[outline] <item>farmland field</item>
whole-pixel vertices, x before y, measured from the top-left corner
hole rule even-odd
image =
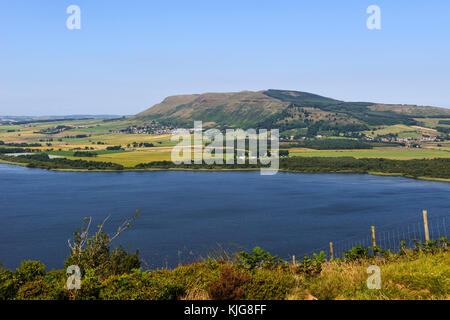
[[[326,150],[296,149],[290,149],[290,156],[315,157],[344,157],[367,158],[382,158],[400,160],[431,158],[450,158],[450,151],[427,149],[417,149],[395,148],[386,147],[388,148],[378,148],[367,150]]]
[[[171,161],[171,154],[170,149],[166,148],[156,148],[162,150],[148,151],[135,151],[105,154],[101,154],[94,158],[95,161],[111,162],[120,164],[126,167],[133,167],[138,164],[142,163],[146,163],[154,161],[165,161],[163,160]],[[80,157],[66,157],[69,159],[88,159]],[[91,161],[92,158],[89,158]]]
[[[364,131],[365,134],[370,135],[376,136],[387,135],[392,134],[397,135],[400,137],[410,137],[417,138],[426,135],[434,136],[438,135],[437,131],[433,128],[437,126],[433,123],[437,123],[437,121],[432,121],[428,124],[430,124],[430,128],[423,127],[419,126],[409,126],[401,124],[394,125],[388,126],[383,126],[371,129],[373,130]]]
[[[117,133],[118,129],[126,128],[131,125],[141,123],[127,119],[120,119],[109,121],[98,119],[88,119],[84,120],[72,120],[48,122],[40,122],[17,125],[0,125],[0,141],[7,143],[13,143],[42,144],[38,147],[32,148],[51,155],[61,156],[70,159],[78,159],[117,163],[126,167],[133,167],[138,164],[165,160],[170,161],[172,147],[178,143],[171,140],[171,134],[154,135],[150,134],[133,134]],[[314,157],[344,157],[367,158],[381,158],[401,160],[432,158],[450,158],[450,143],[446,142],[436,143],[431,142],[422,144],[422,148],[388,147],[376,147],[372,149],[330,150],[318,150],[303,148],[289,148],[289,156]],[[396,134],[400,137],[421,137],[424,133],[433,135],[435,131],[429,128],[423,128],[419,126],[393,125],[374,128],[364,133],[375,136],[390,134]],[[75,151],[85,151],[97,153],[95,157],[74,157]],[[437,120],[431,119],[426,119],[430,125],[437,124]],[[144,143],[151,145],[144,148]],[[110,150],[119,147],[121,150]],[[61,127],[60,131],[52,132]],[[343,138],[341,137],[328,137],[333,138]]]

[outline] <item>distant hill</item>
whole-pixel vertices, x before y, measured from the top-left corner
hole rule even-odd
[[[16,124],[31,122],[46,122],[66,120],[94,119],[113,119],[120,118],[123,116],[115,115],[77,115],[55,116],[0,116],[0,123],[18,123]]]
[[[194,120],[202,120],[206,125],[218,127],[261,128],[279,128],[285,130],[304,128],[308,128],[312,131],[334,129],[349,131],[355,131],[366,130],[368,126],[402,124],[411,125],[419,124],[416,118],[431,117],[450,118],[450,109],[423,106],[382,104],[369,102],[346,102],[306,92],[270,89],[256,92],[248,91],[224,93],[212,93],[172,96],[168,97],[158,104],[131,118],[143,120],[155,120],[163,123],[177,125],[192,125]]]

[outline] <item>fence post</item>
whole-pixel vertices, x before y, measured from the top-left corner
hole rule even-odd
[[[427,210],[423,210],[423,217],[424,227],[425,241],[428,242],[430,240],[429,235],[428,221],[427,214]]]
[[[376,246],[376,241],[375,226],[371,226],[372,240],[373,252],[375,256],[376,254],[377,249],[376,251],[377,244]]]
[[[333,245],[333,244],[334,243],[330,242],[330,260],[331,262],[334,258]]]
[[[292,263],[295,268],[296,266],[296,262],[295,255],[293,255],[292,258]]]

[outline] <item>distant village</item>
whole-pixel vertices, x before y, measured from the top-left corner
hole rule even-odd
[[[398,134],[391,134],[374,136],[362,134],[359,134],[356,138],[361,141],[373,142],[392,143],[398,144],[406,147],[421,148],[421,143],[432,142],[437,142],[446,141],[445,137],[437,136],[429,136],[425,135],[419,136],[413,136],[399,137]],[[138,126],[130,126],[126,128],[110,130],[111,133],[132,134],[150,134],[154,135],[171,134],[175,132],[177,128],[165,125],[152,121],[150,123]],[[305,140],[309,138],[307,137],[282,136],[280,140],[283,141]],[[326,136],[318,135],[314,139],[323,139],[327,138]],[[193,129],[188,130],[193,132]]]
[[[377,142],[394,143],[398,143],[405,146],[415,147],[420,148],[420,143],[429,142],[441,142],[446,140],[443,137],[435,136],[408,137],[400,137],[393,135],[373,137],[368,135],[369,136],[365,136],[365,141]]]
[[[154,135],[171,134],[174,129],[173,127],[168,126],[155,122],[151,122],[151,123],[140,126],[130,126],[126,128],[122,129],[120,129],[110,130],[111,133],[134,134],[150,134]]]

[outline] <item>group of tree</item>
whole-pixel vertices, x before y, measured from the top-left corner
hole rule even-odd
[[[106,150],[111,151],[117,151],[122,150],[124,149],[120,146],[110,146],[106,147]]]
[[[108,162],[103,162],[80,160],[74,160],[63,158],[49,158],[48,154],[42,153],[37,154],[14,156],[0,155],[0,159],[10,162],[25,164],[30,168],[38,168],[51,170],[52,169],[74,169],[97,170],[112,170],[117,171],[125,169],[122,165],[114,163]]]
[[[323,150],[350,149],[372,149],[373,147],[368,143],[359,140],[347,139],[305,139],[304,141],[300,141],[290,145],[290,147],[298,147],[314,149]]]
[[[306,157],[293,157],[286,159],[281,159],[280,164],[280,168],[290,171],[299,172],[316,172],[321,173],[336,172],[368,173],[373,172],[393,174],[399,174],[405,176],[417,178],[420,177],[426,177],[450,179],[450,159],[445,158],[431,159],[395,160],[380,158],[366,158],[358,159],[351,157],[338,157],[334,158],[316,157],[312,158]]]
[[[0,154],[4,154],[19,153],[26,153],[33,152],[36,151],[32,149],[18,148],[4,148],[0,147]]]
[[[86,151],[75,151],[73,155],[75,157],[96,157],[98,154],[94,152]]]
[[[443,158],[435,159],[394,160],[379,158],[367,158],[359,159],[351,157],[294,157],[284,158],[280,158],[280,170],[293,172],[310,173],[328,173],[332,172],[341,173],[383,173],[401,175],[415,178],[422,177],[450,179],[450,159]],[[177,165],[170,161],[156,161],[158,162],[143,163],[135,166],[136,169],[189,169],[193,170],[206,169],[212,170],[235,169],[257,169],[263,167],[260,163],[256,164],[213,164],[209,165],[205,164],[183,164]]]
[[[62,138],[69,139],[81,139],[85,138],[90,137],[90,135],[82,134],[77,134],[79,135],[65,136]]]
[[[33,133],[44,134],[56,134],[60,133],[64,131],[73,129],[74,128],[70,126],[61,125],[44,129]]]
[[[154,144],[153,143],[143,142],[137,143],[139,142],[133,142],[132,144],[128,144],[127,146],[129,149],[132,145],[133,148],[138,148],[136,147],[143,148],[147,148],[154,147]]]
[[[16,147],[20,148],[33,147],[39,147],[43,146],[39,143],[5,143],[4,141],[0,141],[0,145],[8,147]]]
[[[436,127],[436,130],[442,133],[449,134],[450,134],[450,127],[443,127],[440,126]]]

